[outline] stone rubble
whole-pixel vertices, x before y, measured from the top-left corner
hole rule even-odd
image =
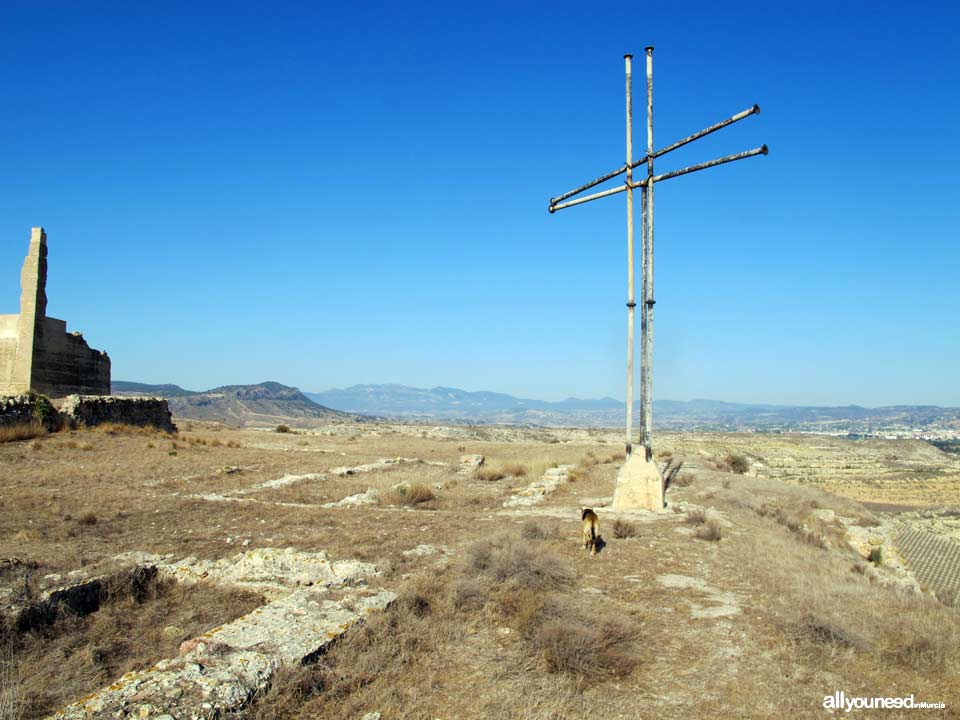
[[[374,462],[350,467],[346,466],[331,468],[329,472],[335,475],[342,477],[371,472],[380,470],[397,465],[406,464],[427,464],[437,466],[445,466],[446,463],[435,461],[426,461],[416,458],[395,457],[397,458],[381,458]]]
[[[364,580],[379,573],[374,565],[352,561],[330,561],[324,553],[307,553],[292,549],[260,548],[217,561],[176,558],[139,552],[125,553],[114,559],[118,562],[146,568],[186,583],[204,581],[250,589],[264,594],[271,602],[240,618],[181,644],[179,656],[161,661],[147,670],[128,673],[113,683],[50,716],[50,720],[86,720],[92,717],[149,717],[182,720],[217,717],[242,707],[258,692],[267,687],[278,666],[314,660],[334,640],[371,613],[384,609],[397,598],[393,592],[367,588]],[[330,599],[329,591],[337,588],[339,600]]]
[[[547,470],[542,477],[521,490],[515,491],[514,495],[504,501],[503,506],[508,507],[528,506],[540,503],[546,495],[552,493],[562,484],[566,483],[572,470],[576,468],[576,464],[564,464]]]
[[[376,504],[378,500],[377,489],[370,487],[365,492],[348,496],[338,501],[326,503],[319,507],[328,508],[351,507]]]
[[[458,474],[465,475],[471,474],[485,463],[485,457],[481,454],[470,454],[466,455],[462,455],[459,460],[459,465]]]

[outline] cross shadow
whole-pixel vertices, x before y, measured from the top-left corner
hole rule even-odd
[[[663,471],[664,479],[664,495],[669,488],[680,471],[683,465],[683,461],[675,462],[672,458],[667,464]]]

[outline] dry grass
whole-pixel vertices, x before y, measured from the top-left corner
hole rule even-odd
[[[0,426],[0,443],[15,442],[36,438],[47,434],[47,431],[40,422],[33,421],[10,424]]]
[[[569,567],[556,556],[548,552],[533,551],[513,535],[502,535],[495,538],[480,541],[468,548],[466,555],[465,575],[469,577],[485,577],[493,582],[510,588],[536,591],[541,590],[557,589],[569,585],[574,577]]]
[[[532,651],[542,658],[549,672],[570,674],[580,684],[606,679],[622,677],[633,671],[638,661],[633,648],[636,631],[621,619],[610,616],[585,620],[572,613],[561,613],[561,617],[547,621],[533,635],[530,645]]]
[[[750,464],[749,460],[745,455],[738,453],[729,453],[724,458],[722,462],[722,467],[733,473],[740,474],[745,474],[750,468]]]
[[[432,490],[426,486],[420,483],[411,485],[398,485],[391,488],[389,490],[378,493],[378,503],[381,505],[413,507],[436,500],[436,496]]]
[[[684,518],[684,522],[688,524],[703,524],[707,521],[707,517],[705,511],[701,509],[695,509],[687,512]]]
[[[492,482],[501,480],[507,477],[507,475],[502,469],[490,466],[481,466],[474,471],[473,476],[474,479],[485,482]]]
[[[253,594],[222,590],[203,584],[188,588],[169,582],[158,582],[154,579],[148,583],[134,586],[127,583],[107,585],[104,589],[100,609],[86,618],[62,612],[51,625],[6,637],[6,656],[0,651],[0,711],[2,720],[32,717],[41,717],[92,691],[127,672],[147,667],[162,658],[175,656],[180,642],[248,612],[262,603],[262,598]]]
[[[754,509],[761,517],[769,517],[787,529],[804,543],[823,549],[830,547],[842,547],[844,543],[841,530],[835,525],[827,524],[811,515],[811,510],[818,508],[818,502],[808,500],[796,504],[788,508],[781,506],[772,507],[765,503]]]
[[[671,487],[689,487],[693,482],[693,475],[688,472],[679,472],[671,479]]]
[[[638,526],[633,522],[617,518],[611,524],[611,530],[614,538],[623,539],[634,537],[639,534]]]
[[[719,541],[723,535],[722,526],[718,520],[712,518],[707,520],[696,530],[695,535],[696,538],[709,541]]]
[[[527,540],[543,540],[549,537],[548,531],[540,524],[529,519],[521,528],[521,536]]]

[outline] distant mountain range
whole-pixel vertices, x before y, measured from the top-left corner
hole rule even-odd
[[[112,392],[117,395],[142,395],[166,397],[175,418],[216,421],[235,426],[275,426],[281,424],[311,425],[333,421],[346,421],[363,419],[351,413],[336,411],[318,404],[296,389],[273,381],[250,385],[223,386],[204,391],[191,391],[172,384],[153,385],[123,381],[112,381]]]
[[[400,418],[478,423],[497,423],[572,426],[616,427],[624,423],[625,403],[609,397],[594,399],[570,398],[555,402],[521,398],[494,392],[471,392],[449,387],[417,388],[394,384],[372,384],[305,394],[318,403],[344,411]],[[655,400],[653,408],[655,425],[662,428],[683,429],[750,430],[832,430],[843,432],[874,432],[885,427],[920,428],[941,427],[960,429],[960,408],[944,408],[933,406],[899,406],[868,408],[853,405],[834,407],[751,404],[696,399],[689,401]]]
[[[269,425],[291,419],[307,424],[377,417],[438,422],[586,427],[619,427],[624,421],[625,404],[613,398],[587,399],[570,398],[555,402],[520,398],[502,393],[480,391],[472,392],[450,387],[418,388],[395,384],[368,384],[313,393],[271,382],[249,385],[224,386],[201,392],[187,390],[172,384],[159,385],[114,381],[114,394],[166,396],[176,417],[222,421],[232,425]],[[830,407],[734,403],[696,398],[690,401],[655,400],[653,409],[655,426],[666,429],[800,431],[875,434],[886,431],[943,430],[949,435],[960,430],[960,409],[931,406],[896,406],[869,408],[854,405]]]

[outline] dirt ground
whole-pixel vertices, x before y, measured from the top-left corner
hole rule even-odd
[[[879,523],[858,499],[942,506],[960,500],[960,483],[953,460],[914,446],[791,437],[665,435],[657,447],[660,462],[683,463],[665,514],[614,514],[607,508],[622,455],[616,433],[497,433],[367,424],[333,434],[232,429],[184,422],[178,437],[123,429],[64,432],[0,445],[0,556],[36,566],[36,576],[63,574],[131,550],[215,559],[256,547],[290,547],[376,563],[383,572],[374,582],[400,593],[401,600],[361,631],[353,631],[315,666],[281,674],[271,691],[244,711],[245,717],[354,717],[377,710],[386,718],[607,718],[823,717],[823,696],[906,696],[947,705],[923,717],[960,717],[960,614],[926,594],[909,593],[877,581],[831,525],[812,534],[776,520],[769,508],[801,514],[815,508]],[[572,479],[531,507],[504,507],[503,502],[556,464],[576,464]],[[578,545],[581,507],[597,507],[606,546],[594,559]],[[458,473],[459,458],[472,452],[485,455],[486,465],[512,473],[497,481]],[[75,630],[30,639],[33,654],[57,651]],[[25,692],[15,679],[22,654],[5,660],[4,693]],[[380,504],[324,507],[372,488],[380,494]],[[746,454],[752,466],[746,475],[719,470],[730,453]],[[852,711],[851,717],[909,717],[911,711]],[[83,691],[122,670],[102,663]],[[407,460],[347,474],[343,469],[399,457]],[[172,651],[153,636],[153,659]],[[140,624],[194,626],[153,617]],[[423,490],[418,502],[405,503],[411,488]],[[36,709],[0,719],[38,716]],[[197,594],[199,606],[217,602]]]

